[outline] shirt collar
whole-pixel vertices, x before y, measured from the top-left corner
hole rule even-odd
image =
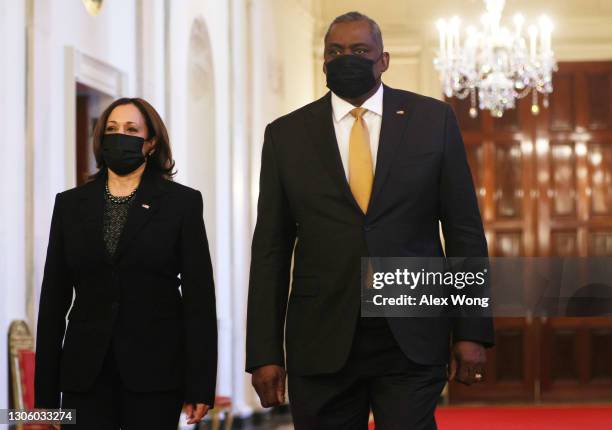
[[[338,96],[332,92],[331,100],[333,115],[336,122],[340,122],[349,112],[356,107]],[[383,103],[383,84],[381,83],[377,91],[360,106],[382,117]]]

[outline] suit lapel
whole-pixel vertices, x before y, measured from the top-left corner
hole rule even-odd
[[[383,95],[383,113],[374,179],[373,188],[368,209],[368,214],[372,213],[375,203],[381,192],[385,181],[388,175],[390,167],[394,159],[394,155],[397,148],[402,139],[406,127],[412,114],[405,100],[393,89],[385,85]]]
[[[85,186],[80,197],[79,210],[79,220],[83,223],[84,227],[83,233],[85,237],[86,243],[91,244],[91,250],[94,254],[95,260],[112,263],[105,249],[103,233],[103,222],[105,201],[104,196],[104,185],[106,181],[106,174],[103,174]]]
[[[128,216],[119,239],[115,253],[112,259],[114,263],[118,262],[125,251],[133,241],[138,232],[144,227],[154,213],[159,210],[159,197],[163,192],[161,181],[152,170],[147,168],[143,174],[138,190],[128,211]]]
[[[348,200],[349,204],[362,214],[361,210],[351,191],[346,177],[339,150],[334,127],[333,122],[331,102],[331,92],[329,92],[316,102],[311,110],[306,125],[314,143],[316,152],[319,156],[326,170],[338,188],[341,190]]]
[[[159,197],[164,193],[164,188],[159,178],[149,169],[145,169],[139,188],[129,209],[127,219],[119,239],[115,253],[111,258],[106,250],[103,230],[105,203],[105,185],[108,175],[104,173],[84,187],[79,207],[80,213],[80,218],[84,223],[85,227],[84,232],[87,242],[92,244],[92,249],[97,259],[112,264],[118,262],[121,256],[133,241],[135,236],[159,208]]]

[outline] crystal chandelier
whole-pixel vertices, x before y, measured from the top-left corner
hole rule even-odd
[[[465,40],[461,40],[460,21],[457,16],[449,20],[440,19],[437,25],[439,33],[439,52],[434,61],[435,68],[439,71],[444,93],[447,97],[456,97],[463,100],[469,96],[471,101],[470,115],[473,119],[479,114],[475,104],[477,96],[479,110],[488,109],[493,117],[501,117],[505,110],[514,108],[516,100],[532,94],[531,112],[536,116],[539,112],[538,93],[543,94],[543,106],[548,108],[548,96],[552,91],[552,74],[557,68],[551,45],[552,22],[545,16],[540,17],[537,25],[531,25],[527,30],[527,38],[523,36],[524,17],[518,13],[514,18],[514,28],[510,29],[500,24],[505,0],[485,0],[487,12],[481,18],[482,29],[478,30],[472,25],[465,30]]]

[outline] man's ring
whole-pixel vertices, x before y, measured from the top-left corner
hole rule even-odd
[[[481,380],[483,377],[484,376],[480,373],[475,373],[474,377],[475,377],[476,380]]]

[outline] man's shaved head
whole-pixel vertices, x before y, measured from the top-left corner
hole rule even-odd
[[[356,11],[352,11],[341,15],[335,18],[329,26],[324,38],[326,42],[333,26],[339,23],[344,23],[360,21],[365,21],[369,24],[371,31],[373,40],[382,53],[383,49],[383,43],[382,34],[379,25],[372,19],[366,15]]]

